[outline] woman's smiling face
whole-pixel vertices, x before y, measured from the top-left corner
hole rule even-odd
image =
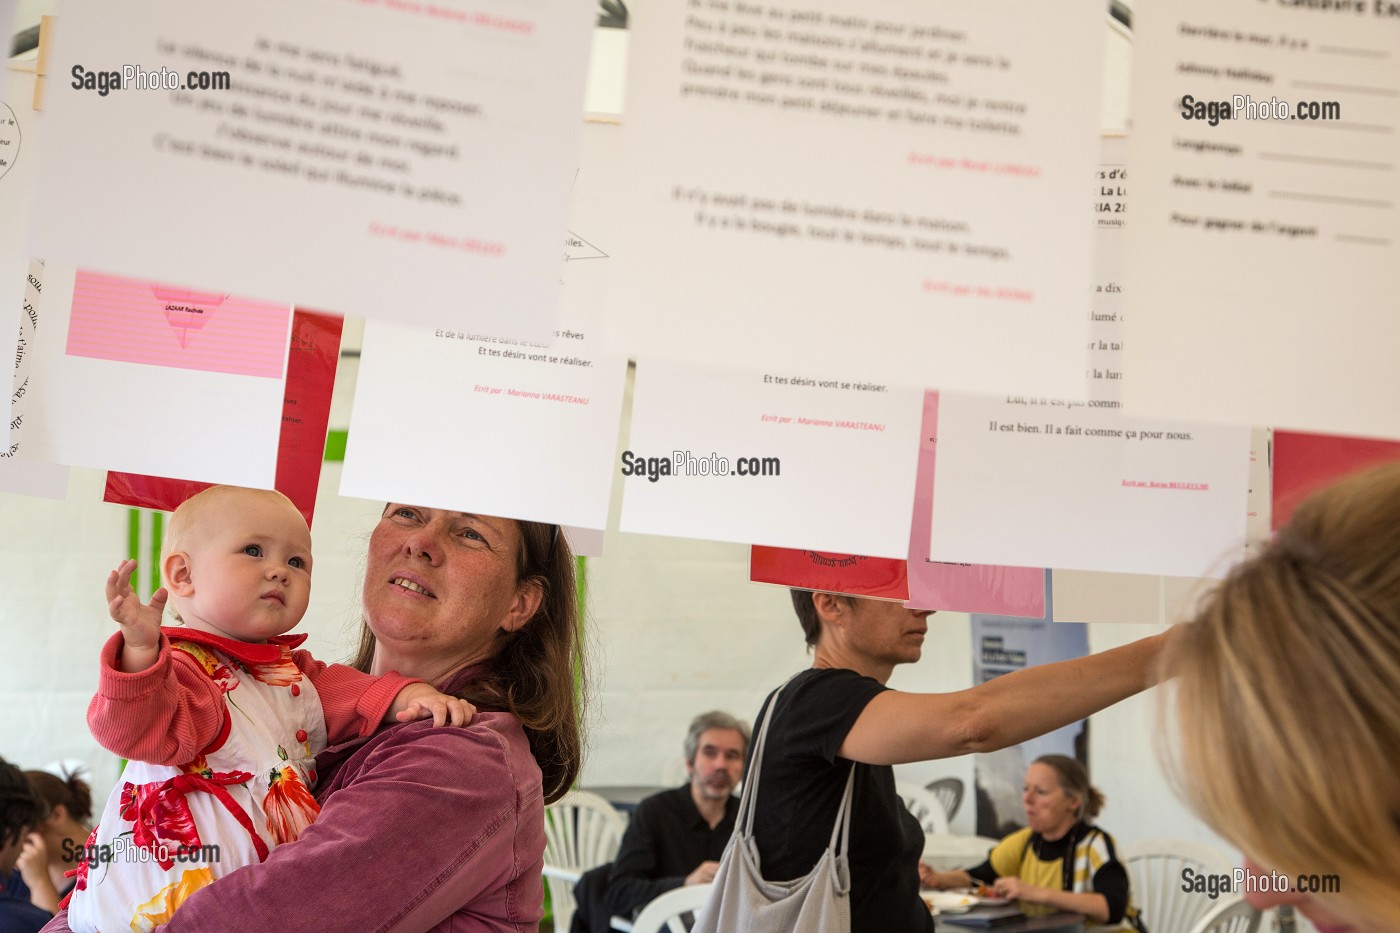
[[[515,520],[390,503],[371,535],[364,589],[364,616],[377,641],[375,670],[390,670],[431,680],[496,655],[503,632],[515,632],[532,617],[540,602],[540,588],[519,580],[520,530]]]

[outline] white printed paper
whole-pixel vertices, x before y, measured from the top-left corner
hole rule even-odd
[[[893,0],[706,0],[696,3],[650,3],[635,10],[624,131],[628,145],[630,237],[624,242],[608,341],[638,358],[670,357],[696,363],[837,373],[886,383],[1003,391],[1012,388],[1071,395],[1082,392],[1085,322],[1076,305],[1091,277],[1091,242],[1084,222],[1083,180],[1095,165],[1103,22],[1102,3],[1046,4],[1008,0],[913,5]]]
[[[1392,306],[1400,284],[1400,184],[1395,139],[1400,126],[1395,90],[1400,84],[1400,18],[1394,5],[1363,0],[1311,4],[1187,0],[1143,5],[1137,12],[1133,89],[1134,119],[1132,160],[1154,170],[1137,176],[1133,240],[1127,271],[1135,289],[1128,299],[1131,376],[1124,397],[1131,410],[1147,415],[1250,423],[1334,433],[1400,438],[1400,368],[1394,364],[1400,325]]]
[[[19,327],[15,347],[11,391],[6,394],[10,407],[6,443],[0,445],[0,491],[62,500],[66,497],[69,474],[68,467],[31,459],[25,424],[27,414],[33,407],[31,400],[36,384],[32,377],[32,359],[40,317],[40,300],[45,276],[43,263],[31,259],[26,275],[19,316],[4,315],[7,333],[17,319]]]
[[[585,531],[605,529],[627,368],[626,358],[603,352],[598,331],[611,268],[609,220],[620,178],[615,157],[617,126],[588,125],[581,165],[574,182],[573,210],[560,254],[557,236],[553,274],[563,287],[560,328],[547,345],[441,328],[420,329],[369,321],[366,325],[341,485],[343,495],[407,502],[575,526],[581,531],[569,539],[587,551],[599,552],[602,541]]]
[[[158,365],[67,353],[69,344],[76,336],[70,329],[76,277],[74,269],[50,262],[46,265],[42,305],[43,332],[35,343],[30,374],[34,390],[26,397],[25,456],[57,463],[206,482],[272,488],[283,409],[284,377],[244,375],[178,366],[180,354],[191,345],[207,351],[207,340],[179,342],[180,333],[167,326],[168,345],[156,347],[167,362]],[[283,364],[292,311],[288,307],[280,338]],[[122,347],[124,353],[140,348]]]
[[[622,531],[896,558],[907,558],[923,392],[854,379],[841,372],[796,372],[776,367],[765,372],[732,370],[647,359],[638,360],[628,449],[621,455],[624,487],[620,527]]]
[[[579,335],[544,346],[437,329],[429,330],[369,321],[366,326],[341,485],[342,495],[424,504],[429,506],[598,529],[605,528],[626,369],[626,359],[596,352],[597,339],[567,326],[564,332]]]
[[[1090,302],[1080,302],[1092,320],[1088,402],[1026,395],[976,396],[945,392],[940,395],[938,468],[934,482],[931,558],[937,560],[1197,577],[1221,575],[1243,553],[1248,505],[1249,429],[1126,417],[1120,409],[1124,366],[1122,244],[1128,192],[1126,165],[1119,161],[1120,141],[1110,139],[1095,180],[1096,277]]]
[[[5,323],[0,333],[0,351],[5,359],[14,358],[17,316],[13,312],[22,304],[30,260],[26,240],[39,154],[38,135],[40,112],[31,109],[35,78],[32,72],[19,72],[8,77],[0,101],[0,305]],[[7,421],[11,420],[9,396],[6,392],[0,402],[0,415]],[[0,2],[0,23],[6,23],[4,4]],[[3,69],[0,75],[8,74],[10,69]]]
[[[44,254],[105,272],[211,288],[340,313],[544,340],[556,326],[558,230],[565,225],[590,37],[591,7],[571,0],[541,0],[526,7],[503,0],[310,0],[293,4],[254,0],[231,6],[144,0],[132,3],[81,2],[65,9],[56,37],[47,108],[53,145],[44,173],[45,221],[37,231]],[[182,89],[138,90],[138,81],[160,81],[162,67]],[[127,65],[134,69],[127,89],[103,92]],[[197,89],[227,74],[229,88]]]

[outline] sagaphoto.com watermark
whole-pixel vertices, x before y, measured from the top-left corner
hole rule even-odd
[[[1230,873],[1214,873],[1200,872],[1188,867],[1181,870],[1181,889],[1183,893],[1203,894],[1213,900],[1223,895],[1258,893],[1293,893],[1320,894],[1339,893],[1341,889],[1340,877],[1335,874],[1304,873],[1292,878],[1276,871],[1266,873],[1251,871],[1239,866]]]
[[[698,457],[688,450],[675,450],[670,457],[648,457],[636,454],[630,450],[623,450],[620,459],[620,471],[624,477],[645,477],[654,484],[664,476],[710,477],[715,476],[774,477],[781,476],[781,460],[777,457],[741,456],[732,458],[721,456],[715,452]]]
[[[99,866],[119,861],[130,863],[157,863],[163,865],[178,863],[218,863],[221,858],[221,850],[218,844],[176,844],[158,843],[154,845],[138,845],[130,835],[122,834],[107,843],[76,844],[67,838],[63,842],[64,860],[70,862],[86,862],[91,866]]]
[[[182,90],[228,90],[231,86],[231,77],[228,71],[193,70],[184,72],[162,66],[158,69],[147,70],[138,65],[124,65],[118,70],[93,70],[81,65],[74,65],[71,71],[73,89],[92,91],[103,97],[114,91],[139,90],[175,91]]]
[[[1226,120],[1277,121],[1295,120],[1304,121],[1341,121],[1341,104],[1337,101],[1301,101],[1291,104],[1274,96],[1266,100],[1256,100],[1248,94],[1233,94],[1229,100],[1201,100],[1190,94],[1180,97],[1180,118],[1189,121],[1202,121],[1213,127]]]

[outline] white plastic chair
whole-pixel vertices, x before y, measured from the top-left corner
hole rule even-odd
[[[543,872],[549,889],[556,930],[568,930],[576,905],[572,891],[583,872],[613,859],[616,855],[625,826],[623,818],[607,800],[593,793],[575,790],[545,809],[546,842]]]
[[[1241,897],[1237,896],[1217,903],[1191,929],[1190,933],[1257,933],[1262,921],[1262,912],[1252,907]]]
[[[942,804],[934,794],[919,785],[896,780],[895,789],[907,808],[919,822],[925,835],[945,835],[949,833],[948,819]]]
[[[949,823],[953,820],[960,807],[964,792],[964,783],[960,778],[948,777],[934,780],[925,786],[942,804]]]
[[[1190,930],[1216,903],[1199,894],[1182,891],[1183,869],[1189,868],[1198,873],[1213,874],[1229,874],[1233,869],[1230,860],[1211,847],[1184,840],[1148,840],[1123,849],[1120,856],[1130,877],[1132,902],[1137,906],[1148,929],[1156,933],[1173,933]]]
[[[679,887],[666,892],[648,902],[632,923],[632,933],[688,933],[689,928],[684,919],[685,915],[700,910],[708,901],[714,884],[698,884]]]

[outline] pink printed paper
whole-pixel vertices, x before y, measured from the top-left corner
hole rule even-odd
[[[76,274],[67,346],[67,355],[192,370],[282,379],[287,348],[290,306],[260,302],[229,295],[197,291],[79,270]]]
[[[928,559],[932,519],[932,510],[937,438],[938,392],[928,390],[925,395],[908,563],[909,608],[929,609],[1035,618],[1043,618],[1045,614],[1045,573],[1043,569],[935,562]]]

